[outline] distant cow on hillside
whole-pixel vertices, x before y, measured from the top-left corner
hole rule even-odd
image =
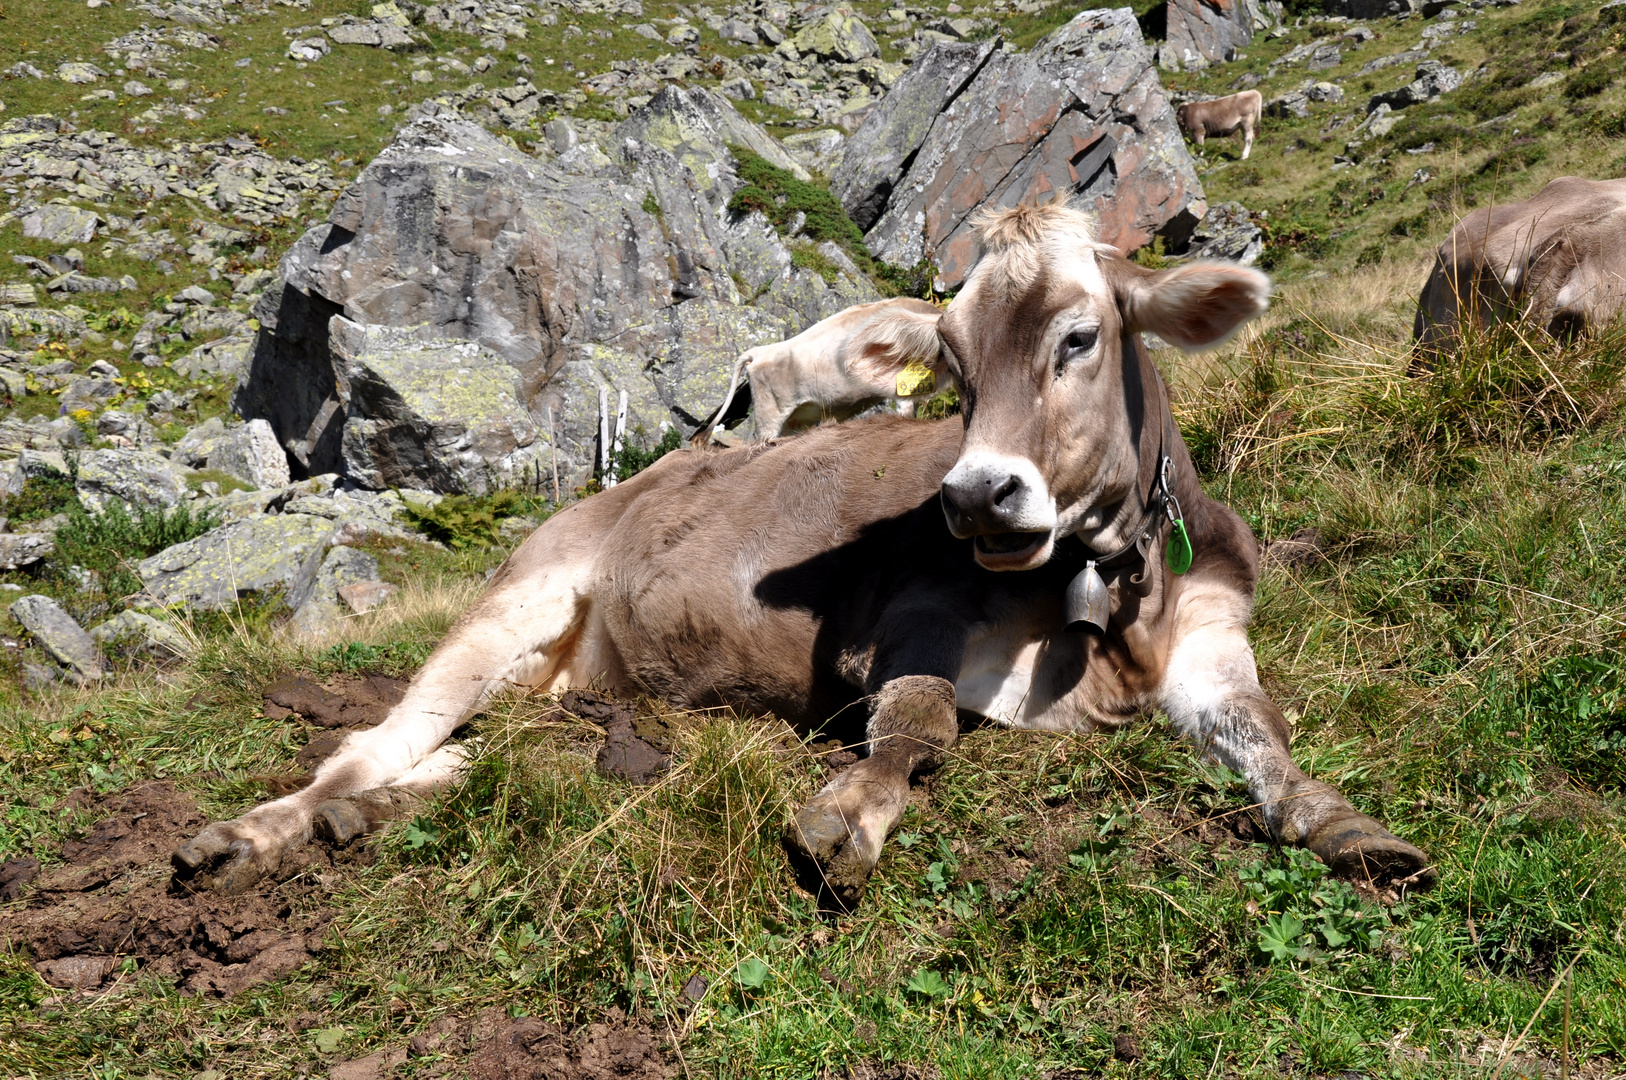
[[[1464,318],[1484,321],[1525,316],[1556,337],[1568,337],[1615,319],[1626,305],[1626,179],[1592,181],[1577,177],[1555,178],[1530,199],[1477,209],[1461,220],[1438,249],[1435,265],[1421,292],[1414,328],[1418,356],[1425,359],[1452,349]]]
[[[1240,130],[1245,138],[1241,159],[1246,160],[1249,156],[1262,113],[1262,97],[1257,90],[1246,90],[1230,96],[1182,105],[1177,111],[1178,122],[1199,146],[1203,146],[1208,136],[1222,137],[1231,135]]]

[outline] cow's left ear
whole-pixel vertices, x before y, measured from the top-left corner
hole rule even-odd
[[[907,297],[865,305],[865,317],[842,345],[843,358],[855,375],[879,385],[896,386],[895,393],[904,397],[927,391],[931,379],[921,381],[915,374],[930,370],[940,382],[946,370],[938,328],[943,311],[926,302]]]
[[[1232,335],[1244,323],[1267,309],[1271,292],[1270,279],[1262,272],[1233,263],[1199,262],[1154,272],[1123,260],[1114,260],[1114,282],[1121,311],[1128,331],[1148,331],[1186,351],[1216,346]]]

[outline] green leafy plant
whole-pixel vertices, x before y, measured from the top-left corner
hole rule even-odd
[[[816,242],[833,241],[849,253],[861,267],[869,267],[872,261],[861,232],[836,199],[825,187],[799,179],[789,171],[773,165],[754,152],[742,146],[731,146],[742,185],[729,199],[728,210],[740,214],[759,211],[783,234],[800,213],[803,219],[798,234]]]
[[[56,532],[54,563],[61,571],[78,566],[99,576],[106,596],[125,596],[140,591],[141,583],[132,568],[135,561],[202,535],[220,525],[219,513],[206,509],[195,514],[186,502],[170,509],[139,507],[131,509],[116,500],[100,513],[90,513],[75,503],[67,508],[69,521]]]
[[[651,446],[643,426],[636,426],[624,441],[622,447],[612,457],[611,467],[618,481],[625,481],[647,468],[666,454],[681,448],[683,435],[675,428],[668,428],[657,442]]]
[[[57,473],[48,473],[27,478],[20,493],[0,498],[0,515],[16,522],[30,522],[44,519],[78,506],[75,484],[72,477]]]
[[[770,967],[763,961],[756,958],[750,958],[743,961],[737,966],[735,974],[737,980],[744,990],[760,990],[766,983],[770,974]]]
[[[925,968],[916,971],[907,981],[906,990],[936,1001],[947,997],[952,991],[952,987],[938,972]]]
[[[1317,947],[1330,950],[1365,949],[1376,945],[1388,920],[1382,909],[1366,904],[1348,883],[1331,877],[1328,867],[1305,848],[1284,848],[1275,860],[1238,868],[1238,876],[1264,920],[1255,935],[1258,950],[1275,962],[1308,957]]]
[[[407,500],[402,511],[410,524],[423,534],[458,551],[490,547],[498,541],[501,522],[506,519],[523,515],[533,510],[533,499],[512,490],[502,490],[493,494],[481,496],[449,495],[432,505]]]

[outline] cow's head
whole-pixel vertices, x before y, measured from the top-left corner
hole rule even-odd
[[[1181,348],[1198,349],[1217,344],[1267,306],[1271,284],[1264,274],[1235,264],[1197,263],[1155,272],[1141,268],[1093,240],[1089,218],[1054,203],[1005,211],[982,222],[980,260],[948,311],[935,320],[937,343],[958,385],[966,434],[958,461],[943,481],[941,502],[954,535],[975,538],[976,559],[990,570],[1025,570],[1045,563],[1059,537],[1077,534],[1096,550],[1113,550],[1127,542],[1142,516],[1141,504],[1124,502],[1151,475],[1163,431],[1162,394],[1137,335],[1146,330]],[[901,341],[920,338],[922,315],[897,330]]]

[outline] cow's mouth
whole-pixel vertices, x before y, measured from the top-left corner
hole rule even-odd
[[[1020,532],[1014,531],[982,534],[975,537],[974,548],[977,560],[984,567],[990,569],[1026,569],[1041,562],[1048,549],[1052,534],[1048,531],[1042,532]]]

